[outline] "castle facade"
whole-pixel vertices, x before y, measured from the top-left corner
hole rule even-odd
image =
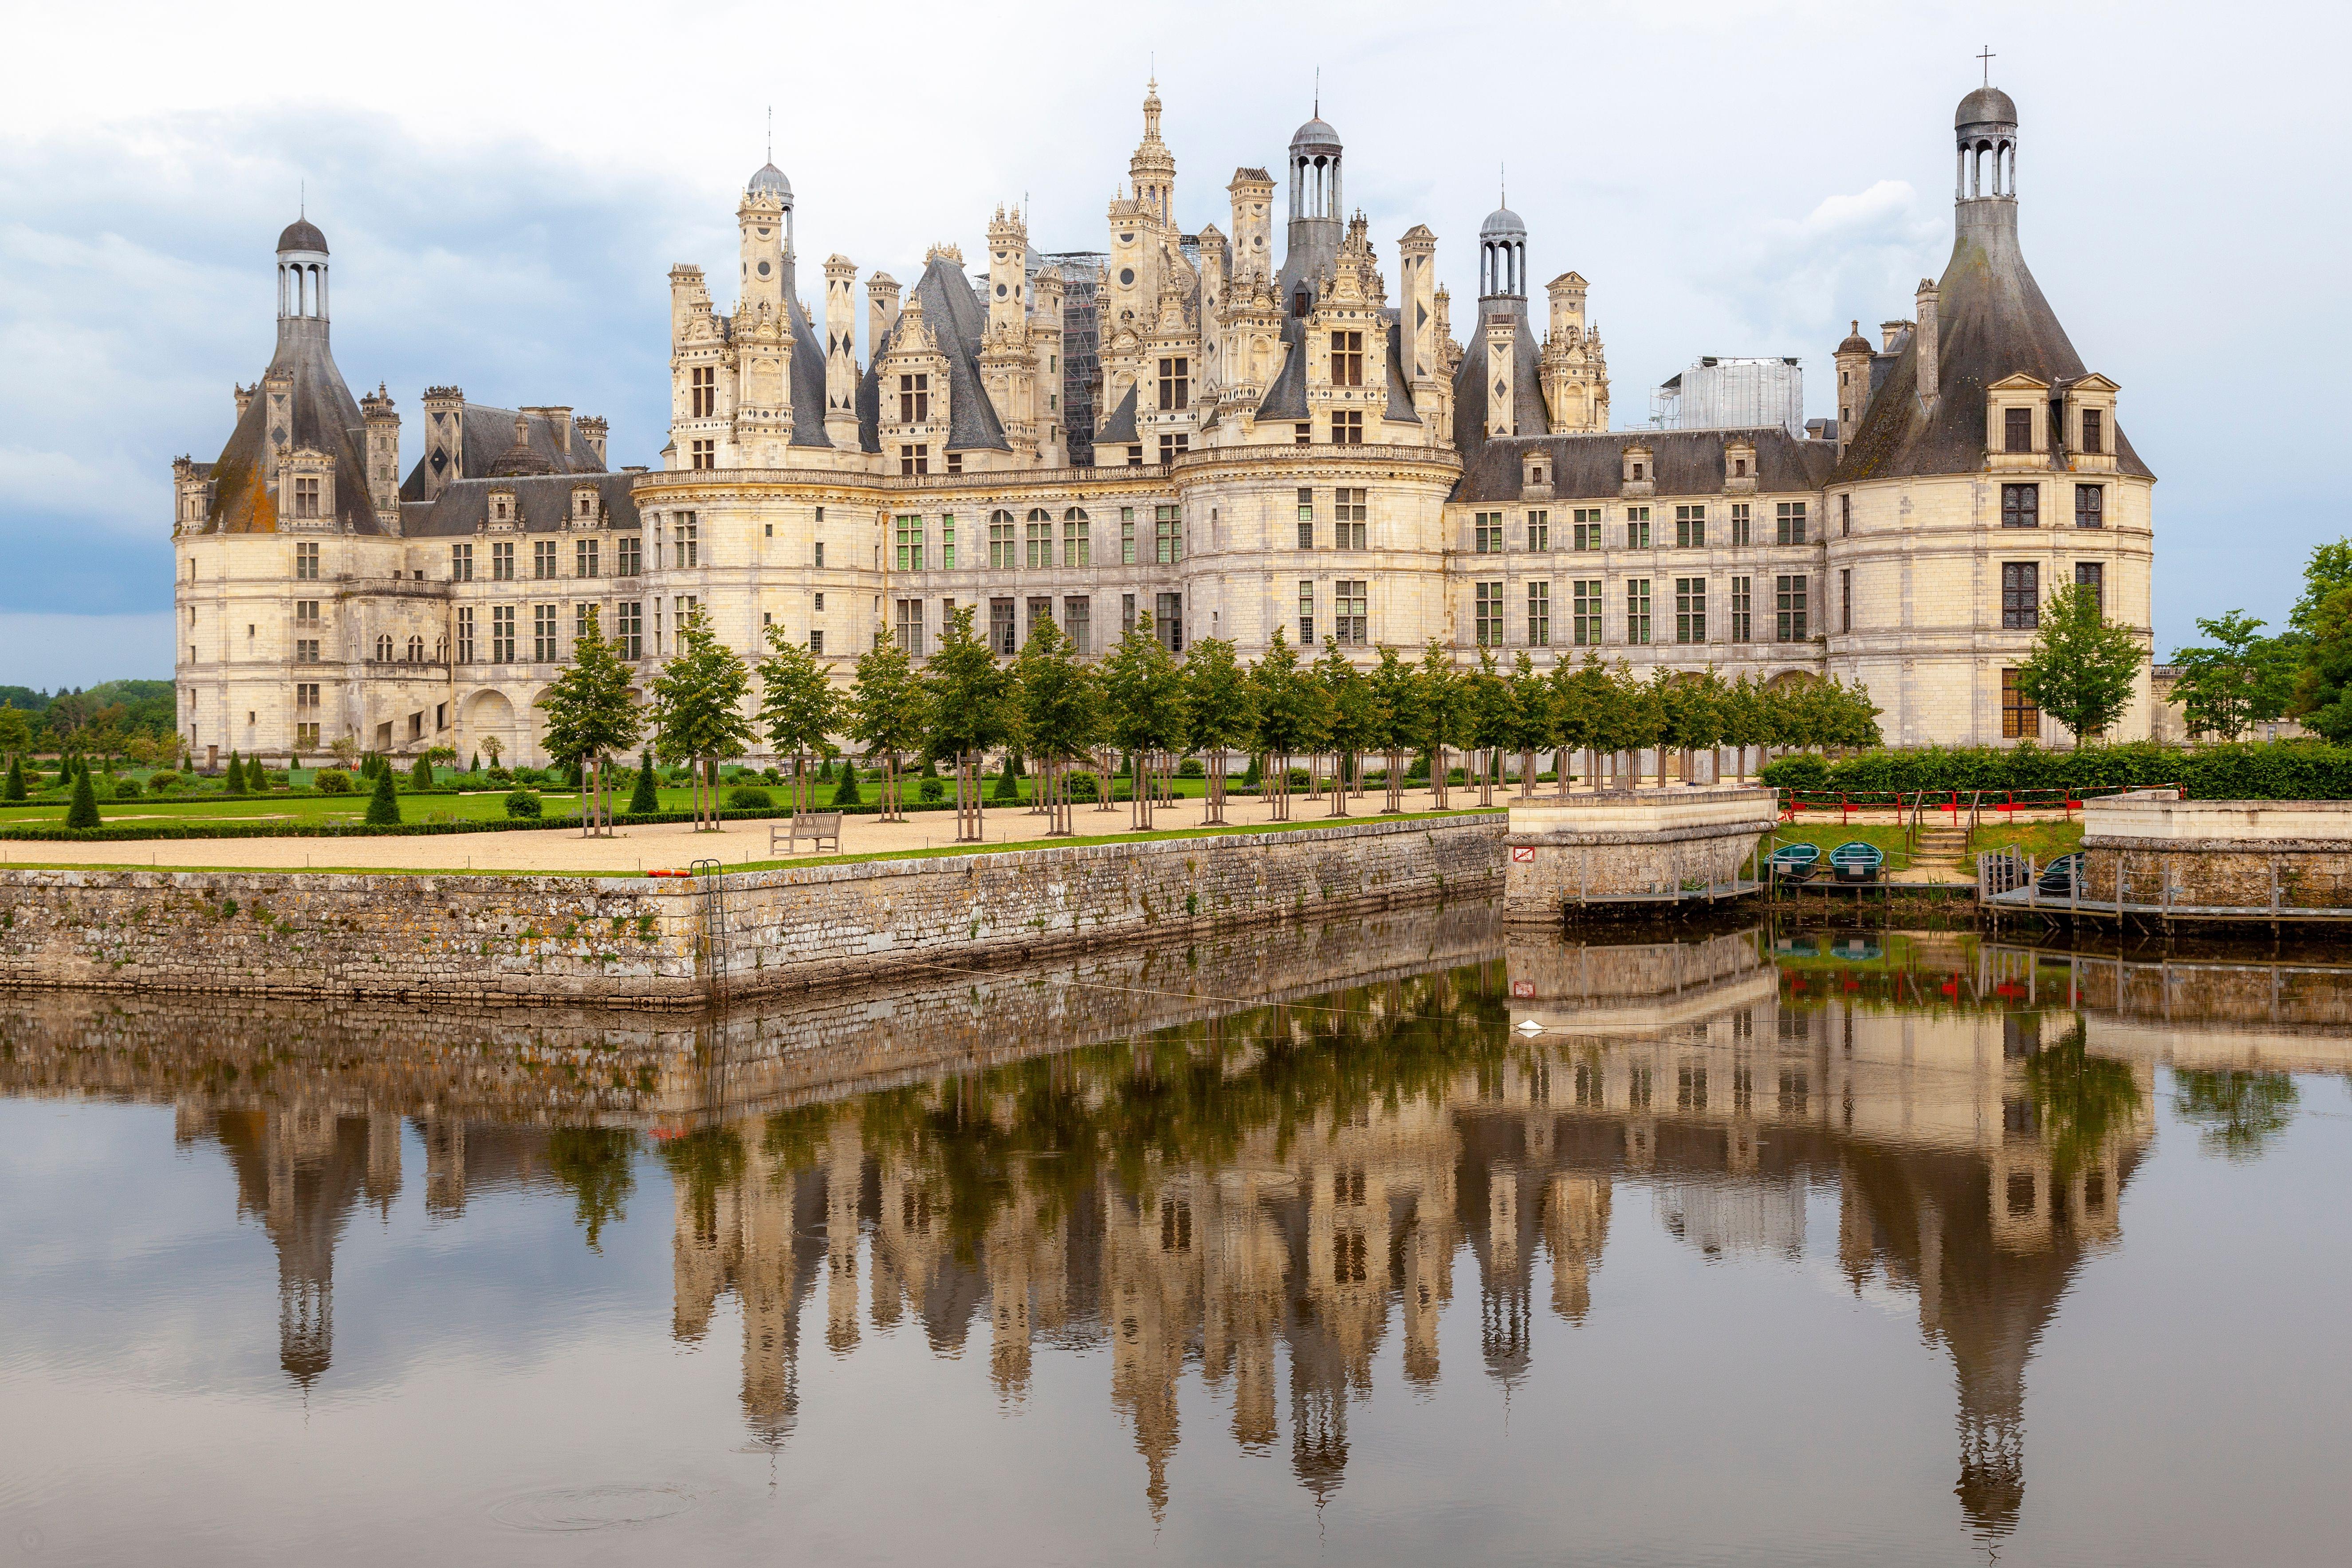
[[[695,609],[749,659],[774,625],[828,660],[840,679],[886,630],[920,658],[962,606],[1006,658],[1046,618],[1096,657],[1145,616],[1171,650],[1212,636],[1255,658],[1280,628],[1302,647],[1449,645],[1460,658],[1608,659],[1771,680],[1866,680],[1893,743],[1990,743],[2063,737],[2013,689],[2042,602],[2061,583],[2097,584],[2110,616],[2147,631],[2153,479],[2116,424],[2116,384],[2084,368],[2026,268],[2017,241],[2016,108],[1998,89],[1970,92],[1956,116],[1956,247],[1942,279],[1922,281],[1912,315],[1834,351],[1839,418],[1790,427],[1611,430],[1608,361],[1578,272],[1559,274],[1529,315],[1527,226],[1506,207],[1481,226],[1476,315],[1457,341],[1425,226],[1396,238],[1392,286],[1362,217],[1344,216],[1341,138],[1318,114],[1291,138],[1283,180],[1244,167],[1226,186],[1231,230],[1183,228],[1156,88],[1100,252],[1039,252],[1019,211],[994,213],[979,266],[941,243],[910,289],[877,271],[864,281],[866,363],[856,360],[857,267],[837,253],[824,261],[821,310],[801,298],[793,188],[772,163],[741,193],[735,310],[722,315],[699,267],[671,269],[671,423],[657,467],[608,467],[606,423],[562,406],[488,407],[447,386],[425,391],[422,456],[400,475],[401,417],[385,388],[354,400],[330,354],[328,242],[306,219],[279,236],[278,345],[217,461],[175,463],[179,730],[196,756],[314,754],[341,737],[394,755],[441,746],[543,763],[536,702],[593,611],[648,680]],[[2145,678],[2120,736],[2146,736],[2151,710]]]

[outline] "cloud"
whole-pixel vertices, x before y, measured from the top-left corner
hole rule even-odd
[[[1801,219],[1766,221],[1744,242],[1727,247],[1706,276],[1706,284],[1741,321],[1765,337],[1799,341],[1813,351],[1843,338],[1855,310],[1869,308],[1904,316],[1919,277],[1940,273],[1940,253],[1949,246],[1948,216],[1927,211],[1912,184],[1903,180],[1881,180],[1858,192],[1826,196]]]
[[[688,229],[679,197],[653,181],[593,174],[563,152],[535,142],[425,143],[383,115],[278,111],[189,114],[43,137],[0,159],[0,541],[14,566],[0,588],[0,607],[109,612],[170,605],[171,459],[215,456],[234,423],[231,383],[255,381],[271,355],[275,289],[272,247],[305,178],[323,198],[310,213],[331,231],[335,355],[355,393],[385,383],[409,416],[406,458],[416,456],[415,396],[425,384],[455,383],[488,403],[569,403],[612,418],[619,460],[647,461],[667,416],[665,246]]]

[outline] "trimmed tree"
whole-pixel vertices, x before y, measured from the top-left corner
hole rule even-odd
[[[1499,670],[1492,647],[1481,647],[1476,668],[1470,672],[1466,684],[1468,738],[1477,752],[1477,781],[1480,805],[1491,806],[1501,752],[1515,742],[1516,726],[1510,690]]]
[[[1138,616],[1136,626],[1122,637],[1102,667],[1100,681],[1105,710],[1105,729],[1110,743],[1128,754],[1131,777],[1130,827],[1139,832],[1152,828],[1153,794],[1150,783],[1158,757],[1186,745],[1190,683],[1190,667],[1181,667],[1158,638],[1148,613]]]
[[[1428,642],[1418,671],[1420,734],[1419,741],[1431,758],[1432,810],[1447,809],[1449,773],[1447,748],[1460,741],[1466,727],[1466,691],[1449,651],[1433,636]]]
[[[27,793],[21,756],[11,758],[4,789],[0,787],[0,798],[11,803],[27,800]]]
[[[710,779],[712,766],[721,758],[740,755],[755,738],[741,706],[749,690],[750,674],[742,660],[718,639],[698,605],[677,629],[677,650],[653,682],[654,720],[657,729],[656,751],[667,762],[689,765],[693,784],[693,805],[698,831],[719,831],[718,796]]]
[[[223,793],[227,795],[241,796],[247,793],[247,781],[241,759],[236,751],[232,750],[227,760],[224,776]],[[85,763],[83,776],[88,778],[88,769]]]
[[[1104,725],[1102,694],[1093,671],[1074,659],[1068,639],[1049,616],[1040,616],[1017,661],[1013,702],[1018,715],[1024,750],[1039,763],[1034,794],[1049,818],[1049,836],[1071,834],[1067,778],[1073,759],[1083,757],[1101,734]]]
[[[77,780],[65,822],[67,827],[79,829],[95,828],[102,825],[92,783],[86,771]]]
[[[972,630],[973,606],[964,604],[949,616],[939,647],[925,662],[923,679],[930,720],[927,748],[931,755],[953,759],[955,767],[958,841],[976,841],[984,836],[980,771],[983,756],[1007,741],[1013,720],[1006,710],[1010,677]]]
[[[660,809],[657,789],[656,768],[651,749],[647,748],[643,752],[628,809],[629,815],[639,816],[656,813]]]
[[[1521,770],[1519,798],[1531,800],[1538,770],[1537,756],[1549,743],[1553,729],[1552,688],[1536,670],[1531,656],[1523,649],[1515,658],[1513,669],[1505,681],[1510,706],[1508,746],[1518,754]]]
[[[900,753],[919,750],[927,735],[928,715],[926,694],[906,650],[886,628],[872,649],[857,660],[856,687],[848,701],[849,734],[872,756],[881,758],[880,819],[887,821],[904,820],[899,769]]]
[[[615,646],[601,637],[595,607],[589,606],[571,659],[536,702],[547,714],[545,744],[552,756],[576,761],[583,769],[583,836],[607,835],[613,830],[608,777],[610,756],[640,740],[645,721],[629,690],[635,676]],[[419,787],[429,787],[432,781],[429,756],[417,762]]]
[[[1347,797],[1351,787],[1360,791],[1360,754],[1375,744],[1381,730],[1381,717],[1372,683],[1339,648],[1336,637],[1326,636],[1323,654],[1313,668],[1313,677],[1321,689],[1326,723],[1324,742],[1333,760],[1330,816],[1348,815]]]
[[[1267,756],[1274,773],[1270,794],[1273,820],[1289,820],[1290,759],[1300,752],[1319,750],[1328,731],[1327,700],[1321,687],[1300,670],[1297,652],[1286,640],[1284,627],[1278,623],[1266,652],[1250,669],[1255,722],[1253,749]]]
[[[2080,584],[2062,585],[2042,605],[2032,651],[2016,670],[2017,690],[2074,734],[2078,746],[2108,730],[2129,707],[2140,672],[2149,662],[2136,632],[2105,619],[2096,589]]]
[[[1189,745],[1207,752],[1204,824],[1223,824],[1231,748],[1246,744],[1252,728],[1249,685],[1230,641],[1213,637],[1194,641],[1182,665],[1182,718]]]
[[[370,826],[398,825],[402,819],[392,773],[388,768],[381,770],[376,773],[373,790],[364,814],[364,822]]]
[[[844,703],[824,668],[804,646],[789,639],[781,626],[770,625],[763,633],[768,651],[757,668],[762,693],[758,721],[777,754],[792,757],[792,802],[794,812],[806,811],[812,803],[808,760],[812,752],[828,764],[834,752],[830,734],[841,727]]]
[[[1401,813],[1407,759],[1419,744],[1424,728],[1421,714],[1423,689],[1416,668],[1406,662],[1395,648],[1382,645],[1369,680],[1377,721],[1369,745],[1385,753],[1386,811],[1392,815]]]

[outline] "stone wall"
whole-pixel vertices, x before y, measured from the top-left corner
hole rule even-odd
[[[2195,801],[2179,799],[2176,791],[2151,789],[2084,803],[2084,898],[2104,902],[2116,901],[2120,882],[2125,903],[2266,910],[2271,908],[2352,909],[2352,801]]]
[[[1580,906],[1673,894],[1679,889],[1730,889],[1744,875],[1759,839],[1776,824],[1777,796],[1761,787],[1717,787],[1578,793],[1512,803],[1509,809],[1508,861],[1504,918],[1516,922],[1558,922],[1565,911]]]
[[[498,1121],[688,1127],[711,1117],[756,1114],[1171,1029],[1207,1030],[1223,1020],[1313,997],[1358,996],[1371,1013],[1392,983],[1495,959],[1500,951],[1494,900],[1481,898],[1393,911],[1233,929],[1184,943],[1136,943],[989,970],[929,967],[886,984],[840,986],[820,997],[776,994],[696,1013],[551,1004],[496,1009],[428,1008],[370,1000],[324,1003],[279,997],[134,996],[58,990],[0,997],[0,1091],[195,1104],[210,1114],[285,1101],[334,1116],[432,1115]]]
[[[807,867],[698,881],[641,879],[24,870],[0,872],[0,985],[497,1003],[555,1000],[581,1004],[694,1005],[712,997],[908,976],[928,963],[970,967],[1129,942],[1172,943],[1255,922],[1379,910],[1444,897],[1482,898],[1500,891],[1504,818],[1497,815]]]

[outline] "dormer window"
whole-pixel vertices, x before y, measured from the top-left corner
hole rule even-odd
[[[1748,477],[1748,462],[1745,458],[1734,458],[1734,478],[1744,479]]]
[[[315,478],[299,478],[294,482],[294,515],[299,519],[315,519],[320,516],[320,480]]]
[[[583,521],[593,520],[595,513],[595,490],[583,488],[574,490],[574,517]]]
[[[2030,408],[2011,406],[2004,410],[2004,430],[2003,451],[2013,454],[2030,454],[2032,449],[2032,412]]]
[[[1632,464],[1631,476],[1635,482],[1640,482],[1645,479],[1645,465],[1642,462],[1636,461]]]
[[[2104,413],[2101,409],[2088,408],[2082,412],[2079,450],[2086,455],[2101,455],[2104,451]]]
[[[914,424],[927,422],[929,417],[929,404],[928,374],[910,374],[899,375],[899,419],[902,424]]]

